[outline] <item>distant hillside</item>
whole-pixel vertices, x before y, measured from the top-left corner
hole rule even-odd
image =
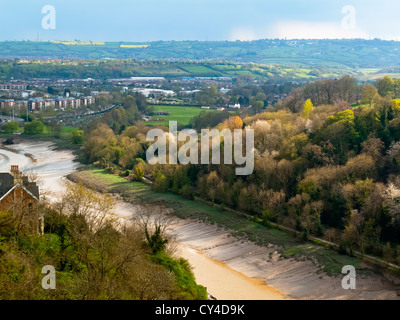
[[[322,66],[328,68],[382,68],[400,65],[400,42],[377,40],[348,39],[344,40],[268,40],[246,41],[220,41],[216,42],[206,41],[164,41],[143,43],[115,42],[67,41],[38,41],[0,42],[0,58],[67,59],[105,59],[109,58],[146,60],[155,59],[203,60],[207,59],[240,62],[250,62],[264,64],[273,64],[303,66],[314,68]]]
[[[300,80],[306,81],[318,78],[319,76],[332,77],[338,77],[344,73],[342,70],[336,69],[317,70],[306,68],[298,68],[290,66],[282,66],[276,65],[272,66],[255,64],[251,63],[241,64],[231,62],[203,61],[186,61],[152,60],[147,61],[135,60],[126,60],[116,59],[104,61],[105,60],[60,60],[56,59],[50,60],[26,60],[6,60],[0,61],[0,81],[8,81],[11,79],[18,79],[25,80],[33,78],[72,79],[92,78],[96,79],[127,78],[137,76],[162,76],[166,78],[199,77],[221,77],[236,78],[240,76],[252,77],[254,79],[270,79],[275,81]],[[346,73],[351,73],[347,69]]]

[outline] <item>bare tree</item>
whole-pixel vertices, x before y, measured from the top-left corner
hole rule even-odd
[[[171,209],[156,205],[142,205],[137,207],[134,214],[131,219],[132,219],[133,224],[139,227],[148,245],[154,254],[166,248],[171,253],[176,249],[175,238],[171,232],[176,224],[177,218],[172,213],[172,209]]]
[[[62,214],[64,214],[84,217],[86,224],[90,231],[94,231],[99,230],[108,225],[115,227],[119,224],[118,218],[114,212],[116,204],[112,196],[108,194],[101,194],[93,190],[87,188],[81,183],[76,184],[68,181],[66,181],[66,191],[61,201],[57,206]]]

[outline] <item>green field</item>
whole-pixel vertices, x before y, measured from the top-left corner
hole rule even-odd
[[[202,111],[207,112],[219,112],[215,110],[200,109],[200,107],[189,107],[177,106],[157,105],[153,105],[149,107],[151,107],[153,111],[164,111],[170,114],[167,116],[163,116],[153,115],[152,118],[165,119],[165,122],[157,121],[149,121],[145,124],[150,125],[163,125],[168,126],[168,121],[176,121],[182,125],[188,125],[191,119],[196,116],[200,114]]]
[[[78,128],[76,127],[70,127],[62,126],[61,132],[61,136],[65,137],[69,137],[70,136],[72,132],[78,130]],[[51,129],[47,126],[46,125],[43,132],[43,136],[44,135],[52,136]],[[21,131],[23,132],[23,128],[20,129],[22,129]]]
[[[213,76],[220,76],[221,74],[217,71],[215,71],[205,66],[199,65],[190,65],[188,66],[184,66],[181,68],[190,73],[199,74],[201,74]]]

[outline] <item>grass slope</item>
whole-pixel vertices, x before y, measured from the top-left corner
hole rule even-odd
[[[165,119],[165,122],[155,121],[150,121],[145,124],[152,125],[164,125],[168,126],[168,121],[176,121],[182,125],[188,125],[191,119],[199,114],[203,111],[210,112],[218,112],[215,110],[205,110],[198,107],[186,107],[178,106],[156,105],[151,106],[151,108],[154,112],[159,111],[164,111],[169,113],[169,116],[155,115],[152,116],[153,119],[157,118],[158,119]]]

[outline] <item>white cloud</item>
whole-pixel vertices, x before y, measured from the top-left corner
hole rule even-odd
[[[342,27],[341,23],[323,22],[314,22],[292,21],[279,21],[273,29],[273,37],[281,38],[294,39],[327,39],[350,38],[364,38],[368,39],[369,37],[368,33],[367,33],[362,30],[357,28],[353,29],[346,29]]]

